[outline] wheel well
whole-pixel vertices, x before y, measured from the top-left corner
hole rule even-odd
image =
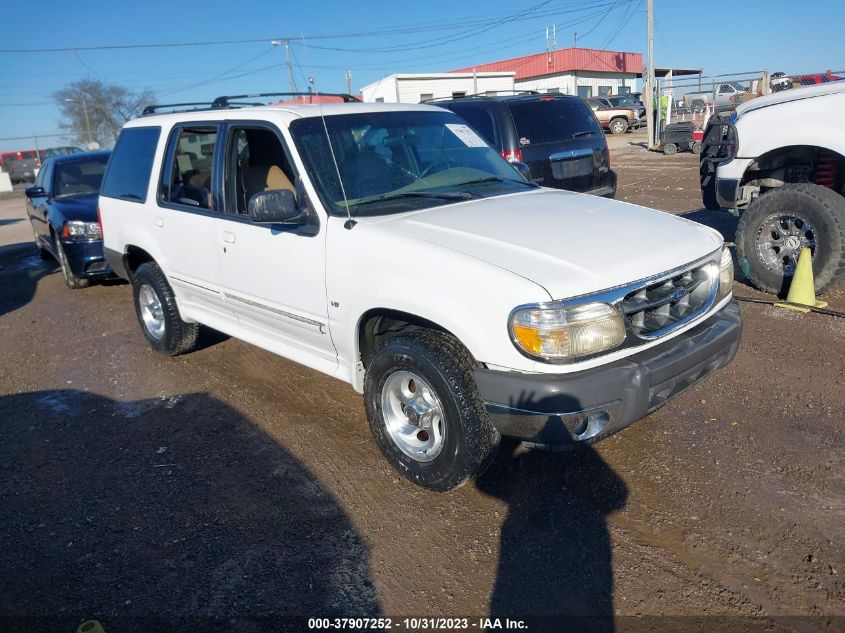
[[[820,146],[801,145],[777,148],[763,154],[750,165],[743,178],[742,185],[755,185],[760,187],[760,192],[786,184],[807,183],[825,186],[841,194],[845,193],[845,157],[836,152]]]
[[[379,308],[367,311],[359,321],[358,334],[358,341],[359,357],[365,369],[380,345],[385,341],[397,335],[420,329],[429,329],[441,331],[454,336],[447,329],[432,321],[412,314],[394,310]]]
[[[125,268],[129,272],[133,274],[141,264],[152,261],[154,261],[153,257],[143,249],[131,245],[127,247],[124,257]]]

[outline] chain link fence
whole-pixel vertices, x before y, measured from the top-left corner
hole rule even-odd
[[[826,70],[818,72],[791,74],[780,72],[757,71],[713,76],[677,77],[665,77],[657,80],[657,92],[659,103],[654,103],[658,131],[662,132],[669,123],[691,123],[696,130],[703,129],[712,114],[730,112],[740,104],[767,94],[788,90],[798,90],[806,87],[845,79],[845,70]]]

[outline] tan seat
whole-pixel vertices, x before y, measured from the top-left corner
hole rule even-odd
[[[243,182],[247,200],[251,199],[252,196],[259,192],[271,190],[288,189],[295,194],[295,187],[281,168],[276,165],[248,165],[243,167]]]

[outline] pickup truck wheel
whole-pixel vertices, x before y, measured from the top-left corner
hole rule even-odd
[[[142,331],[153,349],[166,356],[173,356],[189,352],[195,347],[200,324],[184,322],[181,318],[173,292],[162,271],[155,263],[148,262],[139,266],[132,278],[134,300],[136,312]]]
[[[73,272],[68,261],[60,240],[58,236],[54,234],[54,247],[66,286],[71,289],[80,289],[90,286],[90,280],[76,276]]]
[[[609,127],[611,134],[621,134],[625,133],[628,129],[629,124],[626,119],[620,118],[616,118],[611,121]]]
[[[808,246],[813,254],[813,267],[816,292],[822,292],[845,278],[845,198],[825,187],[811,184],[788,184],[769,191],[754,200],[742,215],[737,226],[736,245],[739,265],[752,283],[762,291],[784,294],[788,289],[801,248]]]
[[[492,461],[500,441],[500,435],[493,427],[477,391],[473,375],[474,361],[465,348],[454,338],[444,333],[431,330],[419,330],[391,338],[376,351],[367,369],[364,390],[365,404],[371,429],[380,449],[392,466],[414,483],[435,491],[449,491],[480,475]]]

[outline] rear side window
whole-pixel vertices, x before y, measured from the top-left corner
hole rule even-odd
[[[489,111],[481,108],[469,107],[454,107],[453,111],[459,116],[469,123],[469,125],[489,143],[492,145],[496,145],[494,122],[492,115]]]
[[[599,134],[603,133],[589,107],[580,99],[563,99],[557,98],[509,104],[521,145],[525,145],[570,140],[584,132]]]
[[[139,127],[123,129],[114,148],[102,185],[101,195],[137,202],[145,202],[156,149],[160,134],[160,127]]]

